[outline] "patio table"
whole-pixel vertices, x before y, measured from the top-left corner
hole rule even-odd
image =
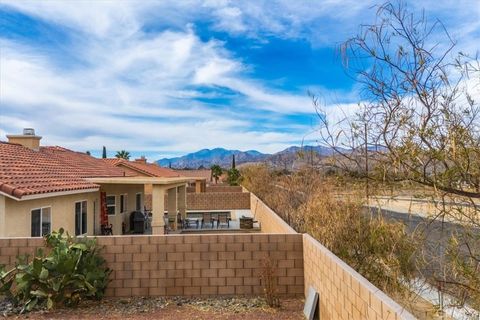
[[[198,230],[200,223],[201,218],[185,218],[185,228],[189,228],[194,225]]]

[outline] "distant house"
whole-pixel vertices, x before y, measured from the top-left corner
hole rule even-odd
[[[145,203],[144,197],[146,188],[156,195],[152,205],[153,212],[152,233],[163,233],[164,194],[175,195],[176,202],[168,208],[169,214],[176,215],[177,211],[184,213],[186,209],[185,190],[189,178],[183,177],[164,168],[156,167],[138,161],[115,164],[58,146],[52,147],[40,145],[41,137],[35,135],[33,129],[26,129],[22,135],[7,135],[8,142],[0,142],[0,237],[10,237],[41,236],[62,227],[72,235],[92,235],[101,233],[102,225],[112,225],[113,234],[122,234],[122,229],[128,229],[130,213],[135,210],[143,211]]]

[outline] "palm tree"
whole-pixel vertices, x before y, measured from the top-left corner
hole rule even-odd
[[[211,172],[212,176],[215,180],[216,185],[218,182],[219,177],[222,175],[222,168],[218,165],[216,164],[211,166]]]
[[[117,158],[128,160],[129,160],[130,156],[130,153],[128,151],[122,150],[121,151],[117,151],[116,155],[114,156]]]

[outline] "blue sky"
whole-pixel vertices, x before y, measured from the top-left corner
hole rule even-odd
[[[151,160],[183,154],[204,148],[255,149],[264,152],[275,152],[299,143],[316,143],[318,120],[307,93],[312,92],[322,97],[328,115],[335,117],[341,112],[353,112],[360,99],[355,81],[345,75],[337,53],[338,45],[356,32],[359,25],[373,22],[375,1],[289,1],[230,1],[224,0],[146,1],[18,1],[0,0],[0,139],[4,140],[7,133],[20,133],[23,127],[34,127],[45,145],[59,145],[80,151],[90,150],[97,155],[104,144],[112,157],[116,150],[126,149],[135,156],[146,155]],[[480,48],[480,5],[478,0],[461,1],[416,1],[409,4],[413,11],[425,10],[428,17],[441,19],[457,41],[459,50],[473,53]]]

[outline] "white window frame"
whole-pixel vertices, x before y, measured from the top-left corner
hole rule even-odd
[[[120,213],[124,213],[128,212],[128,193],[123,193],[125,194],[120,194]],[[122,211],[122,207],[123,205],[123,209]],[[123,196],[123,200],[122,198]]]
[[[135,210],[138,211],[137,206],[137,196],[140,195],[140,207],[139,211],[144,211],[143,208],[143,202],[142,197],[143,193],[141,192],[137,192],[135,195]]]
[[[52,206],[50,205],[46,206],[33,208],[30,210],[30,235],[31,233],[32,216],[32,212],[36,210],[40,210],[40,232],[38,233],[41,235],[36,237],[43,237],[42,232],[43,213],[43,209],[50,208],[50,232],[48,233],[51,233],[52,229]]]
[[[85,202],[86,204],[86,209],[87,221],[86,232],[81,233],[77,235],[76,232],[76,226],[74,226],[74,232],[76,236],[80,236],[85,235],[88,233],[88,200],[86,199],[83,200],[75,201],[74,208],[74,222],[76,225],[76,204],[79,203],[81,204],[80,211],[80,226],[81,228],[83,224],[82,211],[82,207],[83,207],[82,203]],[[83,231],[85,230],[80,230]]]
[[[106,195],[105,201],[106,203],[107,210],[107,214],[108,216],[112,216],[116,215],[117,211],[116,213],[116,205],[117,196],[115,195]],[[108,205],[107,198],[109,197],[114,197],[115,200],[113,205]],[[108,214],[108,207],[113,207],[115,208],[114,210],[114,214]]]

